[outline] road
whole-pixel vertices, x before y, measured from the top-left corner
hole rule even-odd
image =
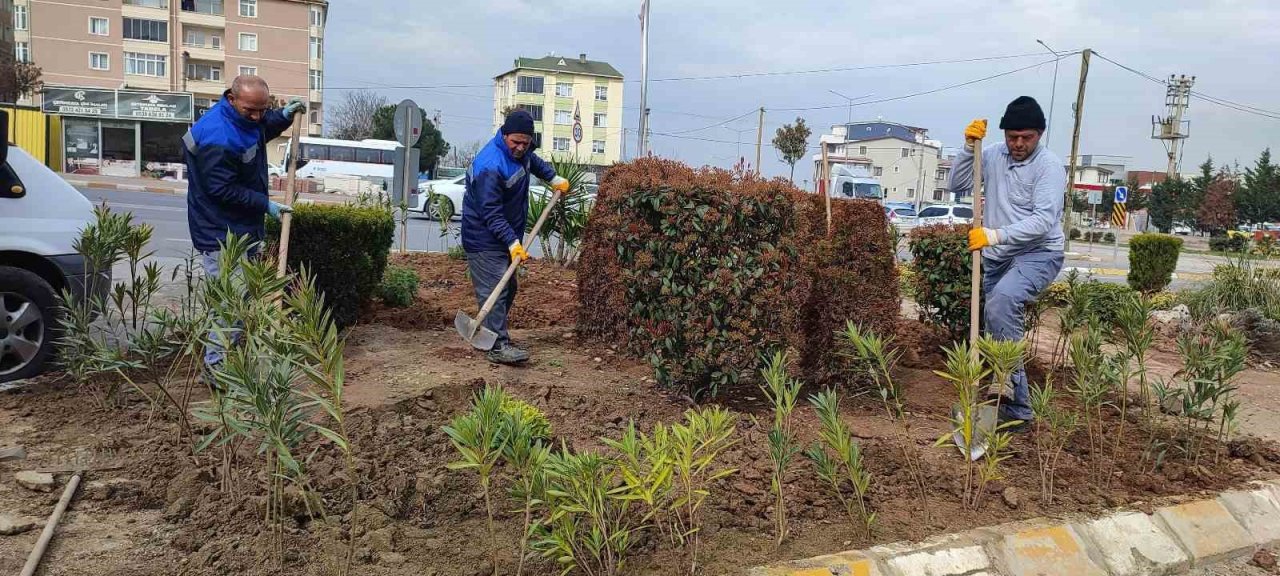
[[[168,264],[185,258],[192,248],[188,229],[185,196],[152,193],[86,188],[78,188],[83,195],[96,204],[105,202],[114,210],[132,212],[136,222],[144,222],[152,225],[155,230],[150,248],[162,262]],[[407,248],[412,251],[443,251],[446,240],[441,238],[439,223],[421,216],[412,215],[408,221]],[[448,245],[457,245],[458,222],[454,221]],[[540,255],[540,242],[534,242],[529,251],[535,257]],[[397,221],[395,240],[398,248],[400,226]]]

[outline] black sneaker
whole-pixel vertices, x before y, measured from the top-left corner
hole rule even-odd
[[[510,343],[496,345],[493,349],[486,353],[486,359],[492,363],[508,365],[516,365],[526,363],[530,358],[530,354],[526,351]]]
[[[1010,422],[1018,422],[1018,423],[1000,429],[1013,434],[1025,433],[1032,430],[1034,423],[1034,419],[1022,419],[1013,416],[1004,411],[1002,406],[998,416],[998,422],[1000,426]]]

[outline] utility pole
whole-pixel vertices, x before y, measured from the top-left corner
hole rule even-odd
[[[1182,141],[1189,137],[1189,132],[1184,125],[1183,115],[1189,104],[1189,98],[1195,78],[1183,75],[1176,77],[1171,75],[1167,83],[1166,108],[1169,116],[1161,117],[1157,116],[1152,118],[1153,128],[1152,139],[1165,140],[1168,154],[1167,178],[1172,179],[1178,176],[1179,155]]]
[[[762,144],[763,138],[763,123],[765,110],[763,106],[759,108],[758,131],[756,153],[756,174],[758,177],[761,173]]]
[[[1072,212],[1074,186],[1076,179],[1076,174],[1079,151],[1079,142],[1083,113],[1086,86],[1089,64],[1092,52],[1090,48],[1083,49],[1077,97],[1074,107],[1074,126],[1068,177],[1068,185],[1065,192],[1063,225],[1064,241],[1064,251],[1070,251],[1070,216]]]
[[[640,17],[641,23],[641,40],[642,44],[641,57],[641,74],[640,113],[638,140],[638,149],[637,153],[639,157],[645,156],[647,152],[648,120],[647,93],[648,70],[647,65],[649,17],[650,9],[649,0],[643,0]]]

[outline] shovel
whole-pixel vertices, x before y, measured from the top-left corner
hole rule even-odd
[[[981,405],[977,407],[973,446],[966,447],[962,435],[958,432],[953,434],[953,440],[963,456],[975,461],[984,455],[988,444],[987,439],[997,426],[998,414],[995,406]],[[972,261],[971,272],[970,349],[975,359],[979,353],[977,345],[980,333],[980,325],[981,251],[973,251],[971,255]],[[984,203],[982,161],[982,140],[978,139],[974,141],[972,186],[973,202],[973,219],[971,224],[973,228],[981,228],[985,225],[983,221]],[[957,403],[952,409],[953,420],[963,413],[963,407]]]
[[[483,321],[492,308],[521,263],[519,259],[513,259],[499,282],[483,304],[474,320],[461,309],[455,317],[455,327],[460,336],[475,348],[486,351],[491,350],[496,343],[498,335],[492,331],[482,326]],[[553,193],[550,201],[544,209],[532,229],[526,237],[524,245],[528,246],[536,238],[546,219],[560,198],[561,194],[558,190]]]

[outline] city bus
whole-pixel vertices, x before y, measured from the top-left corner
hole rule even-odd
[[[396,141],[368,139],[359,141],[333,139],[314,137],[301,137],[300,144],[303,159],[307,161],[297,172],[297,177],[301,178],[322,179],[328,176],[346,176],[373,179],[389,180],[393,177],[395,154],[399,145]],[[282,175],[287,173],[283,160],[280,166],[273,167],[272,172]],[[280,145],[283,158],[288,156],[288,142]]]

